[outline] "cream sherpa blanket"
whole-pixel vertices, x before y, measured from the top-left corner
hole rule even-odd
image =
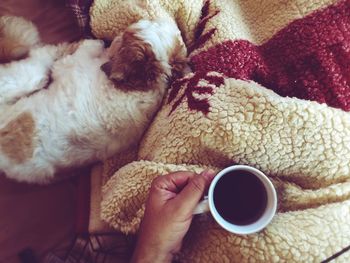
[[[350,116],[347,112],[350,108],[350,1],[318,0],[307,1],[303,0],[207,0],[165,0],[121,1],[95,0],[90,13],[92,30],[96,36],[110,39],[130,24],[141,18],[168,16],[174,18],[182,32],[189,51],[193,73],[173,83],[161,109],[143,139],[138,151],[138,159],[118,169],[118,156],[105,163],[103,176],[113,175],[103,189],[101,209],[101,217],[112,227],[126,233],[136,233],[143,214],[145,201],[152,178],[177,170],[190,170],[198,172],[209,166],[217,170],[234,163],[256,166],[271,177],[278,191],[279,211],[269,226],[258,234],[239,236],[228,233],[219,227],[209,215],[196,216],[178,258],[182,262],[320,262],[350,244]],[[338,258],[340,262],[350,262],[350,253],[346,253]]]

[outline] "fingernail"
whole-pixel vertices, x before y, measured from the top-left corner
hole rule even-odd
[[[216,173],[213,169],[209,168],[210,169],[206,169],[200,174],[203,176],[207,179],[211,179],[215,177]]]

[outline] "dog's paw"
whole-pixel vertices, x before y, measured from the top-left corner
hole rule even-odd
[[[53,63],[54,61],[58,56],[58,50],[56,46],[52,45],[45,45],[47,46],[43,46],[36,48],[32,49],[29,54],[31,58],[38,62],[40,62],[44,64],[45,65],[49,65]]]
[[[104,42],[101,40],[83,40],[80,44],[77,50],[77,52],[87,54],[88,56],[95,57],[100,56],[101,54],[104,50]]]
[[[5,63],[23,58],[27,56],[31,48],[32,48],[39,44],[40,40],[39,33],[35,25],[31,22],[21,17],[9,16],[0,16],[0,63]]]

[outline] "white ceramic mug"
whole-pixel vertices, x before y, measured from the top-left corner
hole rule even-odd
[[[276,191],[272,183],[264,173],[257,169],[253,167],[245,165],[234,165],[224,169],[217,174],[211,183],[210,188],[209,186],[208,196],[205,197],[203,201],[198,204],[193,213],[194,214],[198,214],[210,211],[212,215],[218,224],[225,229],[230,232],[237,234],[242,234],[242,235],[255,233],[258,232],[267,226],[271,221],[276,212],[277,204],[277,198]],[[239,170],[245,171],[250,173],[258,178],[262,183],[265,188],[267,196],[267,202],[266,207],[264,211],[260,217],[254,222],[250,224],[244,225],[239,225],[233,224],[224,219],[218,212],[215,206],[213,194],[216,186],[221,177],[230,172]]]

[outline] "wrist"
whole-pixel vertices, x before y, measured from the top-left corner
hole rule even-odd
[[[166,263],[171,262],[173,258],[173,254],[169,252],[162,251],[161,249],[157,249],[153,247],[143,246],[139,246],[137,245],[133,254],[131,261],[131,263]]]

